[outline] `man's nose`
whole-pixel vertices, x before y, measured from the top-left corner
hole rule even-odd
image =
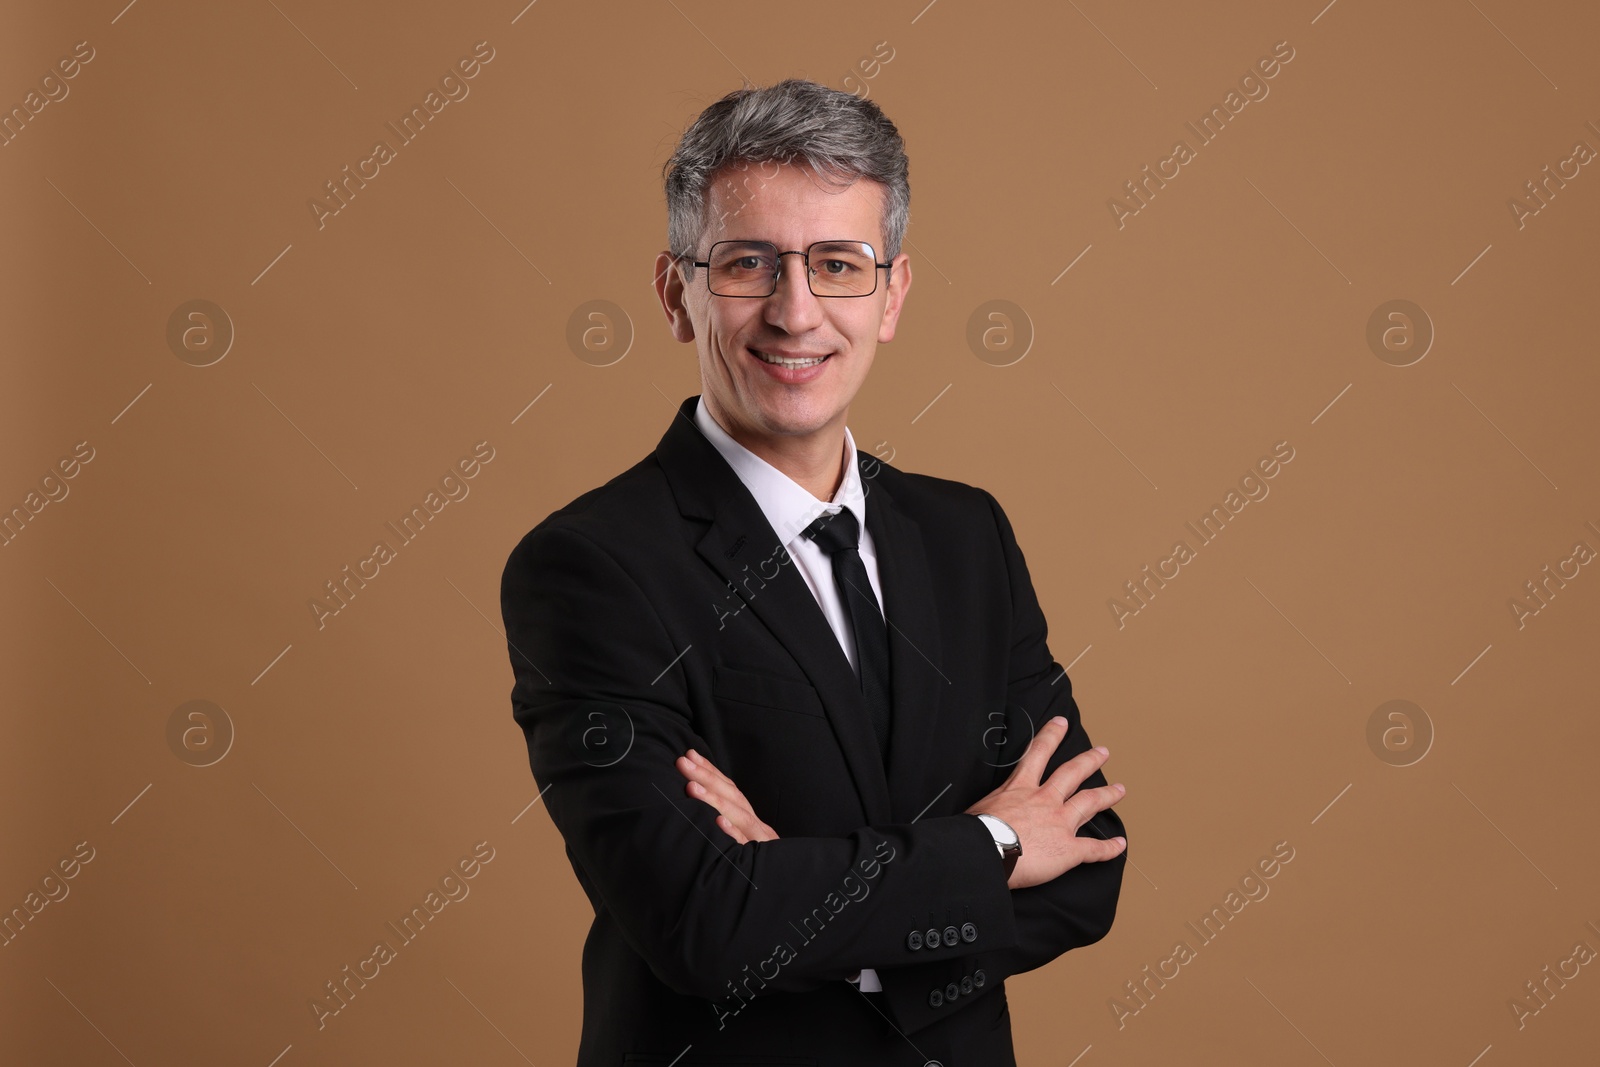
[[[765,318],[770,324],[792,334],[803,333],[820,325],[822,318],[820,300],[810,291],[806,261],[798,252],[779,256],[775,292],[766,300]]]

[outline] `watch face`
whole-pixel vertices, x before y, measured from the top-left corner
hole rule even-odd
[[[1018,837],[1009,825],[993,816],[985,815],[983,820],[990,829],[997,842],[1008,846],[1018,844]]]

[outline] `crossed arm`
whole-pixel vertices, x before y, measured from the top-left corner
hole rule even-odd
[[[1068,720],[1056,715],[1035,736],[1010,776],[1001,786],[967,809],[966,814],[989,813],[1013,826],[1025,846],[1007,884],[1010,889],[1024,889],[1054,880],[1080,864],[1101,862],[1121,855],[1127,844],[1124,837],[1079,836],[1080,829],[1097,813],[1107,810],[1126,793],[1121,783],[1081,789],[1084,780],[1098,771],[1110,754],[1105,747],[1089,748],[1044,774],[1047,763],[1068,732]],[[685,793],[717,810],[716,825],[738,843],[778,840],[779,835],[761,819],[733,780],[721,772],[710,759],[692,748],[674,762],[685,779]]]
[[[1109,839],[1078,834],[1091,817],[1115,804],[1126,792],[1121,783],[1081,790],[1084,780],[1100,768],[1110,754],[1106,747],[1091,748],[1060,764],[1041,782],[1047,759],[1068,733],[1068,721],[1057,715],[1037,734],[1005,783],[966,810],[966,814],[989,813],[1010,824],[1024,841],[1023,854],[1007,881],[1010,888],[1020,889],[1050,881],[1081,863],[1104,861],[1121,854],[1127,842],[1122,835]],[[738,786],[703,755],[691,748],[674,763],[686,780],[685,793],[717,809],[716,824],[739,844],[775,840],[780,836],[761,820]]]

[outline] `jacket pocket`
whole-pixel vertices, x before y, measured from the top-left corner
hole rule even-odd
[[[825,710],[815,689],[807,680],[728,667],[720,664],[713,667],[712,694],[715,699],[821,718],[825,718]]]

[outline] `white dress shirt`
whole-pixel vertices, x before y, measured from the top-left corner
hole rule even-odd
[[[853,669],[857,669],[852,623],[837,590],[830,558],[816,542],[800,535],[823,512],[836,513],[843,507],[851,509],[860,526],[859,551],[881,613],[883,601],[876,556],[866,517],[866,496],[861,481],[853,438],[847,426],[841,483],[831,502],[824,502],[731,437],[708,412],[702,395],[696,406],[695,419],[701,431],[725,459],[752,495],[812,592]],[[874,969],[862,969],[858,987],[865,992],[882,989]]]

